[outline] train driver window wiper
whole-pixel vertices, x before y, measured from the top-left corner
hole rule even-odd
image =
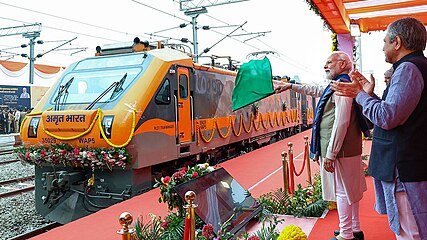
[[[65,95],[65,99],[64,97],[63,103],[65,103],[65,101],[68,95],[68,90],[72,83],[74,79],[74,77],[73,77],[67,81],[64,85],[60,85],[58,92],[54,100],[55,106],[55,110],[59,110],[60,102],[61,97]]]
[[[105,90],[84,110],[89,110],[93,108],[94,105],[98,102],[110,91],[114,88],[113,94],[112,95],[109,99],[109,100],[113,98],[114,92],[119,92],[119,90],[123,88],[120,87],[124,84],[123,83],[127,76],[127,73],[126,73],[119,82],[114,82]]]
[[[111,100],[118,94],[122,91],[123,91],[123,87],[122,89],[123,84],[125,81],[127,77],[127,73],[125,73],[125,74],[122,78],[117,84],[114,89],[112,94],[109,99],[110,100]]]

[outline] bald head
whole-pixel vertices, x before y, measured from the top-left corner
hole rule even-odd
[[[353,64],[348,54],[342,51],[334,51],[331,55],[331,57],[336,58],[337,61],[343,61],[345,66],[343,70],[343,73],[349,73],[353,68]]]

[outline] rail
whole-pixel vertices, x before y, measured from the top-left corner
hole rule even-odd
[[[11,149],[6,149],[0,150],[0,156],[5,155],[13,154],[14,152],[14,147],[11,147]],[[0,161],[0,165],[8,164],[11,163],[18,162],[19,160],[15,158],[14,160],[13,158],[11,159]]]
[[[30,176],[24,177],[8,180],[7,180],[0,182],[0,185],[2,189],[7,189],[8,191],[1,193],[0,194],[0,198],[4,198],[16,195],[22,193],[34,190],[35,188],[34,184],[27,184],[23,185],[21,183],[23,182],[30,181],[34,180],[34,175]],[[7,186],[13,184],[21,184],[19,187],[14,186],[12,187]]]
[[[8,164],[20,161],[21,160],[16,159],[12,159],[10,160],[0,161],[0,165]]]
[[[62,226],[62,224],[55,222],[53,222],[29,232],[28,232],[21,234],[9,239],[10,240],[22,240],[29,239],[44,233],[57,227]]]

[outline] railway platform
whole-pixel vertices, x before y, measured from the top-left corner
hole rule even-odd
[[[3,154],[9,153],[13,152],[13,149],[21,144],[21,139],[19,133],[12,133],[10,134],[1,134],[0,137],[0,153]]]
[[[21,143],[21,139],[19,133],[12,133],[10,134],[1,134],[0,137],[0,151],[6,151],[11,149],[15,146],[17,146]]]
[[[281,163],[281,152],[288,149],[287,142],[293,142],[295,168],[300,169],[303,162],[304,136],[310,136],[310,130],[269,145],[217,165],[223,168],[256,198],[265,193],[283,187],[283,179]],[[119,215],[123,212],[130,212],[135,218],[142,216],[145,220],[151,214],[164,217],[168,214],[167,204],[157,202],[160,195],[159,189],[154,189],[143,194],[126,201],[117,204],[88,216],[52,230],[41,235],[31,238],[33,240],[48,240],[59,239],[64,240],[87,239],[121,239],[117,232],[121,227],[118,221]],[[387,217],[379,215],[373,211],[373,194],[372,181],[368,176],[367,180],[369,189],[361,205],[362,227],[365,231],[366,239],[396,239],[388,227]],[[293,223],[302,227],[310,239],[315,240],[329,239],[334,231],[338,226],[338,219],[336,211],[329,211],[324,219],[309,219],[289,217],[285,218],[285,226]],[[295,179],[295,185],[299,184],[306,185],[307,177],[305,172]],[[318,173],[319,167],[316,163],[311,162],[312,175]],[[365,144],[365,153],[370,151],[370,144]]]

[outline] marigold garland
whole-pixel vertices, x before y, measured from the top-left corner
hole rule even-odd
[[[333,53],[335,51],[339,51],[337,35],[336,33],[333,33],[331,37],[332,39],[332,49]]]

